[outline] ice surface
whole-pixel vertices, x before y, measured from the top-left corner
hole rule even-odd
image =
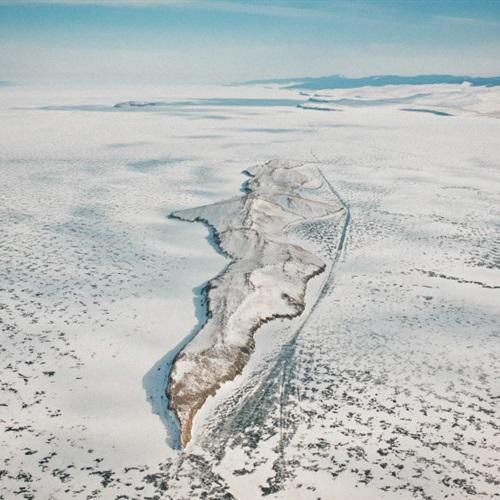
[[[396,110],[400,105],[406,105],[402,110],[406,111],[410,103],[412,111],[433,112],[438,115],[476,113],[500,117],[500,91],[498,87],[474,87],[465,83],[461,85],[410,85],[378,87],[368,87],[361,89],[349,89],[323,90],[306,94],[307,100],[299,106],[305,109],[338,110],[355,107],[393,106]]]
[[[0,210],[1,430],[0,497],[40,499],[205,498],[370,499],[496,498],[499,488],[498,382],[499,378],[500,194],[500,90],[462,85],[403,86],[308,92],[268,87],[187,87],[144,89],[39,89],[9,86],[0,89]],[[172,428],[165,396],[169,364],[205,320],[200,289],[227,266],[229,259],[217,252],[206,227],[167,218],[172,211],[185,211],[235,198],[241,186],[241,172],[274,158],[318,169],[350,209],[349,225],[343,217],[311,219],[289,226],[285,239],[321,259],[328,269],[308,282],[301,316],[269,322],[254,333],[255,349],[239,376],[223,385],[197,412],[189,445],[182,452],[172,448]],[[266,99],[381,100],[405,98],[418,93],[428,94],[411,102],[361,106],[336,105],[343,112],[323,113],[301,109],[291,103],[271,107]],[[212,103],[141,112],[112,109],[115,104],[128,101],[161,102],[204,99],[262,99],[261,105],[242,106]],[[337,197],[316,180],[300,194],[333,203]],[[454,116],[402,111],[402,107],[446,112]]]

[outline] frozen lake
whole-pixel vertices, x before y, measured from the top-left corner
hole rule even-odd
[[[0,496],[32,498],[205,498],[376,499],[493,498],[499,492],[500,447],[498,401],[500,366],[500,90],[463,85],[407,86],[312,92],[257,86],[53,89],[0,87],[0,219],[1,431]],[[316,167],[351,210],[341,255],[334,236],[329,247],[324,234],[341,234],[341,227],[318,224],[305,232],[312,244],[324,244],[335,270],[322,292],[320,280],[309,285],[308,296],[307,318],[270,322],[256,333],[256,349],[243,373],[210,398],[195,419],[192,440],[183,452],[174,447],[176,430],[164,394],[170,359],[203,319],[199,289],[227,265],[202,225],[167,219],[169,213],[239,196],[245,178],[241,172],[272,159],[290,160]]]

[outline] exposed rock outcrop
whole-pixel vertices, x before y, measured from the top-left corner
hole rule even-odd
[[[276,318],[292,318],[301,314],[305,307],[305,294],[307,282],[325,269],[325,264],[317,255],[291,242],[287,235],[287,228],[298,223],[331,215],[342,210],[340,205],[312,199],[302,195],[307,189],[314,190],[322,182],[314,169],[287,162],[272,161],[245,173],[249,176],[243,196],[201,207],[175,212],[171,216],[186,221],[199,221],[209,226],[219,247],[231,260],[226,270],[207,284],[207,321],[192,340],[178,355],[173,364],[167,390],[171,408],[177,416],[181,427],[181,443],[183,447],[191,440],[192,421],[209,396],[215,394],[222,384],[235,378],[242,370],[254,349],[254,333],[263,324]]]

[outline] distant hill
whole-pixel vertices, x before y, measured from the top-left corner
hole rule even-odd
[[[356,78],[352,78],[339,75],[335,75],[320,77],[301,77],[281,79],[256,80],[245,82],[247,84],[282,84],[290,88],[314,90],[321,89],[344,89],[357,88],[367,86],[379,87],[389,85],[417,85],[440,84],[460,84],[467,82],[474,86],[500,86],[500,76],[488,77],[480,77],[462,76],[434,74],[435,75],[423,75],[409,76],[387,75],[371,76]]]

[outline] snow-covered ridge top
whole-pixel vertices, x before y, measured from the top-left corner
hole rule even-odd
[[[322,188],[323,181],[314,168],[290,162],[270,161],[247,172],[246,192],[243,196],[201,207],[175,212],[171,216],[182,220],[203,222],[212,229],[218,246],[232,260],[224,272],[210,281],[206,289],[207,321],[194,338],[178,355],[172,367],[167,391],[171,408],[178,417],[181,433],[181,442],[184,447],[190,440],[193,419],[208,397],[216,393],[222,384],[235,378],[242,370],[254,349],[253,335],[261,325],[276,318],[292,318],[301,314],[305,307],[305,294],[307,282],[325,269],[325,264],[317,255],[291,242],[287,235],[287,229],[293,225],[329,216],[336,216],[343,210],[339,202],[325,201],[317,196],[304,196],[304,192],[313,193]]]

